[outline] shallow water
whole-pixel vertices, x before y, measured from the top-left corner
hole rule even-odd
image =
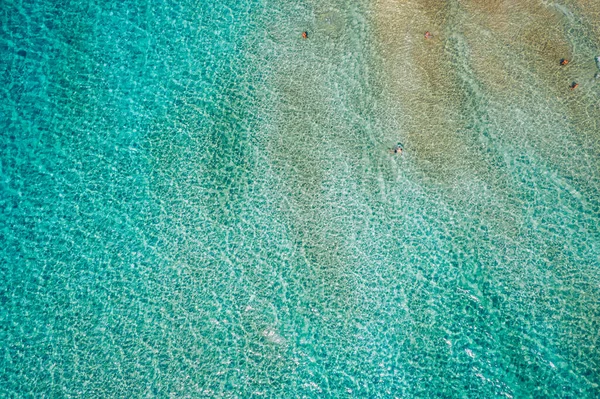
[[[211,2],[7,2],[0,15],[1,125],[1,326],[0,394],[9,397],[382,397],[536,397],[593,398],[600,395],[599,333],[600,189],[599,83],[594,57],[600,55],[598,5],[589,1],[314,1],[246,0]],[[406,148],[401,158],[388,152],[399,140]],[[558,65],[562,57],[572,60],[566,68]]]

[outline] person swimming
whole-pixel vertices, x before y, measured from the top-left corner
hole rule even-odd
[[[389,152],[394,152],[392,153],[397,154],[401,155],[403,151],[403,145],[400,143],[399,143]]]
[[[424,37],[426,38],[424,39],[429,39],[433,37],[433,35],[428,31],[426,31]]]
[[[571,90],[573,90],[579,87],[579,84],[575,82],[574,81],[570,87]]]
[[[302,33],[302,37],[305,39],[309,38],[308,37],[308,35],[307,31],[305,31]]]
[[[562,60],[561,58],[560,65],[562,66],[566,66],[569,62],[569,60],[564,58]]]

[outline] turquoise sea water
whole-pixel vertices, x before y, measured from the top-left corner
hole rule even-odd
[[[478,9],[478,1],[414,2],[240,0],[236,1],[5,1],[0,12],[0,344],[0,397],[403,398],[594,398],[600,396],[600,88],[594,57],[600,55],[599,17],[581,5],[586,2],[525,2],[514,15],[503,9]],[[553,48],[560,42],[572,63],[560,69]],[[400,140],[406,149],[400,158],[387,150]],[[429,28],[435,39],[426,43],[421,34]],[[573,80],[581,84],[575,92],[567,89]]]

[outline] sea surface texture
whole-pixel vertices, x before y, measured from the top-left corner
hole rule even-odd
[[[600,393],[600,60],[600,1],[589,0],[1,0],[0,21],[0,398],[27,398],[599,398]],[[399,142],[405,147],[402,156],[389,151]]]

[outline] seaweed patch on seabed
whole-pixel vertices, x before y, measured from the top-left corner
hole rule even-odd
[[[340,117],[332,110],[330,88],[326,79],[332,70],[338,67],[340,49],[329,47],[334,53],[320,54],[314,47],[314,43],[324,40],[316,33],[336,34],[344,28],[337,10],[328,12],[324,18],[330,18],[331,22],[317,20],[314,35],[310,31],[307,42],[300,38],[300,28],[297,42],[290,41],[290,47],[280,48],[280,56],[270,78],[273,100],[271,128],[265,149],[278,183],[275,188],[284,199],[280,205],[281,220],[289,227],[292,240],[298,251],[298,263],[294,268],[293,277],[305,290],[303,297],[324,313],[350,312],[357,306],[351,295],[352,283],[348,277],[349,253],[342,225],[330,222],[336,219],[337,208],[331,206],[331,186],[335,183],[334,170],[338,165],[334,160],[340,157],[337,136],[342,134]]]

